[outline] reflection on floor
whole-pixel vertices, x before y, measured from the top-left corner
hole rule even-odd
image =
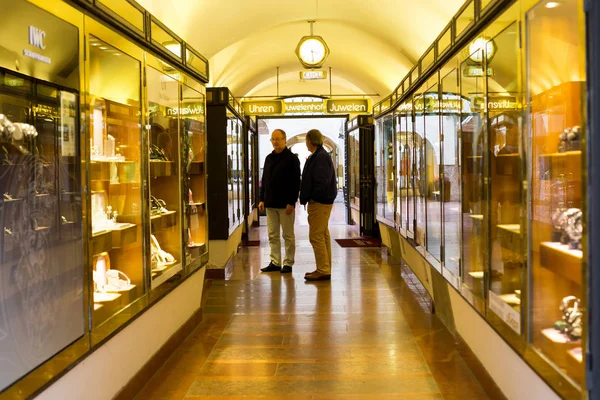
[[[244,248],[237,256],[234,273],[228,281],[213,281],[206,292],[203,310],[203,321],[138,395],[136,399],[365,399],[490,399],[468,365],[469,358],[431,310],[431,303],[415,276],[405,267],[388,260],[385,250],[377,248],[342,248],[333,240],[333,272],[331,282],[306,283],[303,274],[316,268],[309,240],[304,211],[300,208],[296,226],[297,248],[296,263],[292,274],[260,273],[259,268],[268,264],[269,254],[265,228],[260,228],[261,247]],[[331,238],[356,236],[353,226],[331,225]],[[336,219],[344,215],[343,205],[336,205]]]

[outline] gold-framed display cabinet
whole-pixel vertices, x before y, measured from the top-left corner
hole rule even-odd
[[[246,244],[249,239],[248,235],[251,227],[258,225],[259,220],[258,209],[258,199],[259,195],[258,174],[259,170],[258,165],[258,133],[256,117],[246,115],[245,120],[243,141],[245,150],[246,159],[244,162],[244,168],[246,168],[245,177],[245,181],[243,185],[246,200],[244,210],[245,223],[243,237]]]
[[[211,146],[208,155],[208,161],[211,166],[210,176],[208,182],[208,203],[211,210],[209,226],[209,238],[211,250],[208,275],[212,278],[224,278],[226,273],[225,269],[241,241],[245,223],[246,195],[245,179],[247,159],[246,154],[247,149],[244,138],[247,133],[245,126],[245,118],[243,108],[228,88],[222,87],[212,87],[207,89],[207,106],[208,140]]]
[[[3,195],[0,205],[2,224],[0,277],[0,358],[0,398],[20,399],[38,394],[73,368],[90,368],[92,374],[103,376],[94,385],[108,387],[113,373],[94,370],[94,360],[84,366],[79,362],[93,352],[102,352],[104,344],[120,337],[122,330],[140,317],[153,318],[160,313],[160,307],[152,307],[191,282],[202,286],[204,265],[208,264],[208,216],[206,208],[206,183],[205,84],[208,79],[208,61],[136,3],[128,0],[83,2],[1,0],[7,22],[0,30],[0,127],[2,146],[0,178]],[[201,307],[199,297],[172,327],[146,351],[153,353]],[[128,379],[106,396],[112,397],[138,370],[121,374]]]
[[[374,152],[374,130],[373,119],[371,115],[358,115],[346,122],[345,148],[346,154],[345,160],[347,196],[346,200],[349,223],[353,225],[358,225],[360,235],[366,237],[376,237],[378,234],[375,216],[375,205]]]
[[[586,102],[586,50],[584,2],[579,0],[547,1],[520,0],[516,1],[467,1],[428,51],[390,96],[374,106],[376,133],[377,215],[384,242],[393,254],[405,259],[434,299],[437,314],[447,325],[468,343],[497,382],[511,382],[511,387],[500,385],[508,398],[518,396],[514,390],[526,384],[525,377],[541,381],[542,398],[587,399],[590,351],[588,345],[588,212],[587,197],[588,179]],[[499,368],[497,354],[507,351],[519,356]]]

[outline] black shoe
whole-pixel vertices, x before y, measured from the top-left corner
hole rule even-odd
[[[261,268],[261,271],[264,272],[268,272],[281,271],[281,268],[278,266],[277,266],[271,262],[267,267]]]
[[[290,266],[286,266],[284,265],[281,269],[280,273],[291,273],[292,271],[292,267]]]

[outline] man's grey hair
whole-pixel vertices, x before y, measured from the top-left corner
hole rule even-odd
[[[318,146],[323,145],[323,141],[324,142],[322,133],[319,130],[315,129],[310,129],[306,134],[306,139],[315,146]]]
[[[287,140],[287,136],[285,131],[281,129],[276,129],[271,133],[274,134],[276,132],[280,132],[283,137],[284,140]]]

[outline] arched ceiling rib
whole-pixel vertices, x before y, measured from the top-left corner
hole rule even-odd
[[[282,88],[293,92],[312,85],[299,82],[298,73],[302,68],[294,53],[297,43],[302,36],[310,34],[308,20],[315,20],[314,33],[323,37],[332,51],[323,69],[333,68],[332,85],[337,88],[386,96],[398,83],[451,19],[464,0],[381,0],[375,1],[353,0],[310,0],[292,1],[270,0],[138,0],[141,4],[211,61],[211,86],[228,86],[237,97],[266,91],[276,79],[276,67],[280,66],[280,92],[284,95]]]

